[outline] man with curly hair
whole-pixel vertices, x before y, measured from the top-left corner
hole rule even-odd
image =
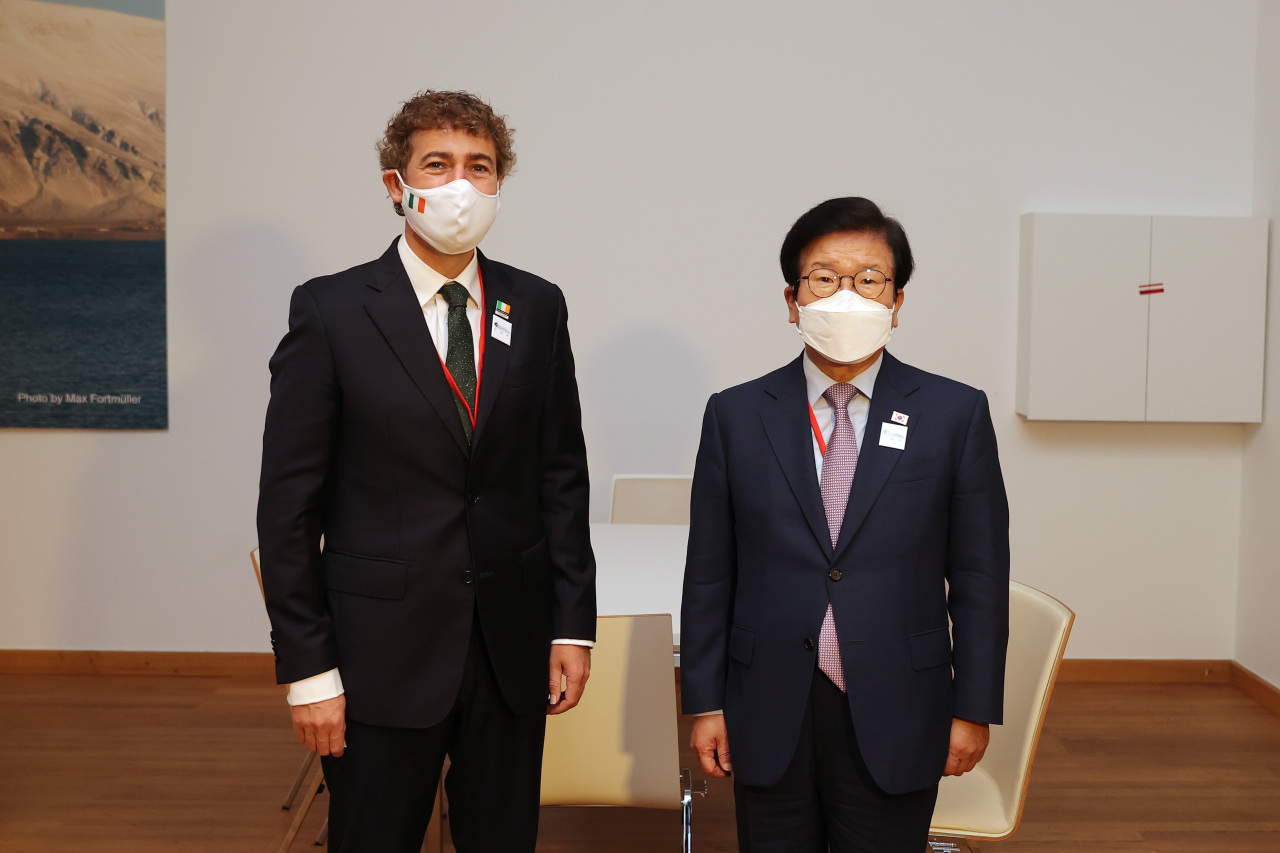
[[[321,757],[330,793],[330,846],[333,851],[417,851],[422,845],[444,759],[452,760],[446,782],[453,840],[457,851],[531,851],[536,844],[544,721],[577,705],[588,677],[595,626],[594,560],[589,541],[587,467],[565,301],[555,284],[490,259],[476,249],[497,214],[501,186],[515,164],[510,130],[486,103],[466,92],[425,91],[406,102],[389,123],[378,149],[384,185],[406,228],[378,260],[303,284],[293,292],[288,330],[271,361],[271,401],[267,412],[258,515],[262,570],[279,681],[287,684],[296,734]]]

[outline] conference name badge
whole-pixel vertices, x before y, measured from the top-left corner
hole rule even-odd
[[[511,339],[512,325],[510,318],[511,314],[511,306],[499,299],[496,303],[493,320],[491,337],[504,344],[510,346]]]
[[[879,442],[880,446],[887,447],[904,451],[908,429],[904,426],[887,422],[883,422]]]

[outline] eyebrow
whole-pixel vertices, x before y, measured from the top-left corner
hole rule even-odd
[[[828,260],[812,261],[809,272],[820,269],[828,269],[837,272],[835,262]],[[862,272],[868,269],[877,270],[888,277],[887,273],[875,266],[860,266],[856,272]],[[849,273],[844,273],[843,276]]]
[[[430,159],[436,158],[446,160],[452,160],[454,155],[450,152],[441,150],[425,152],[419,159],[420,163]],[[466,155],[467,161],[486,161],[493,164],[493,158],[489,155],[482,152],[471,152]]]
[[[817,260],[812,262],[809,268],[810,272],[820,269],[829,269],[835,271],[835,262],[830,260]]]

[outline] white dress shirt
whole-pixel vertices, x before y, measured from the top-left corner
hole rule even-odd
[[[802,358],[807,390],[807,396],[825,443],[829,442],[834,429],[834,408],[823,395],[835,382],[813,363],[806,352]],[[852,398],[847,408],[856,436],[857,448],[862,449],[870,408],[870,400],[874,392],[874,386],[883,358],[882,352],[873,363],[849,382],[861,392]],[[823,465],[822,452],[815,435],[812,442],[817,474],[820,484]]]
[[[467,316],[471,326],[473,342],[479,342],[483,331],[483,309],[478,264],[478,253],[473,251],[471,260],[456,278],[449,279],[431,267],[414,253],[402,237],[397,245],[399,255],[422,310],[427,327],[442,363],[447,359],[448,337],[448,303],[439,292],[440,288],[450,281],[456,281],[468,291]],[[337,697],[345,693],[338,668],[336,668],[290,684],[287,700],[290,705],[305,705]],[[579,645],[592,649],[594,643],[585,640],[557,639],[552,644]],[[477,345],[473,347],[476,360],[477,376],[480,376],[480,349]]]
[[[449,279],[428,265],[409,248],[406,240],[402,238],[397,244],[398,252],[418,301],[422,308],[426,323],[442,363],[447,361],[448,333],[448,303],[438,291],[448,282],[455,281],[467,289],[468,297],[466,312],[471,328],[473,342],[480,342],[483,331],[483,313],[478,265],[478,253],[473,251],[471,260],[456,278]],[[480,350],[478,343],[472,347],[476,360],[477,376],[480,370]]]
[[[808,399],[823,438],[823,444],[829,443],[834,429],[835,415],[833,406],[822,394],[836,382],[813,363],[806,350],[802,357]],[[847,408],[855,433],[858,448],[862,448],[869,414],[870,400],[883,358],[883,352],[871,364],[849,382],[861,392],[852,398]],[[818,479],[820,485],[823,465],[823,455],[817,437],[813,435],[812,444]],[[695,716],[708,716],[722,714],[722,709],[700,713]]]

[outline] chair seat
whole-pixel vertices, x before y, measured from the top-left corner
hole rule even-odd
[[[942,779],[930,830],[932,834],[993,838],[1007,837],[1014,830],[1014,822],[1008,814],[997,782],[980,767],[959,777],[946,777]]]

